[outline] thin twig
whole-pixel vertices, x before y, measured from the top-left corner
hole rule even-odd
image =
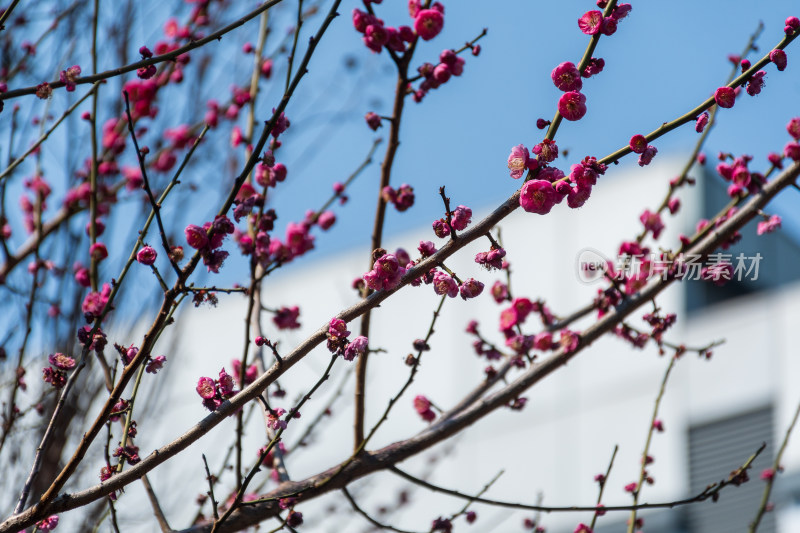
[[[628,524],[628,533],[633,533],[636,522],[636,509],[635,507],[638,503],[643,483],[647,474],[646,470],[648,465],[650,444],[655,430],[655,423],[658,417],[658,413],[661,401],[665,392],[668,379],[672,369],[679,358],[676,356],[672,356],[664,374],[658,394],[656,398],[644,448],[642,454],[639,478],[635,488],[632,492],[634,506]]]
[[[49,137],[58,126],[81,104],[90,96],[95,94],[101,82],[97,82],[78,100],[65,111],[42,136],[41,136],[19,157],[9,164],[7,168],[0,173],[0,180],[3,180],[9,176],[17,166],[25,160],[30,154],[35,152]]]
[[[219,41],[222,36],[236,29],[284,0],[268,0],[252,11],[234,22],[198,40],[194,40],[189,43],[170,52],[139,61],[128,65],[89,76],[77,78],[72,83],[79,84],[92,83],[114,77],[152,65],[175,60],[185,53],[203,46],[214,41]],[[36,90],[35,86],[17,89],[0,94],[0,100],[5,100],[25,95],[35,94]],[[48,83],[54,89],[62,87],[66,84],[57,79]]]
[[[599,491],[597,501],[596,503],[598,508],[601,506],[603,493],[611,471],[619,447],[615,444],[613,452],[607,468],[606,472],[601,480],[599,480]],[[594,529],[598,516],[600,516],[598,512],[594,512],[589,528],[592,530]]]
[[[617,506],[550,506],[534,505],[483,498],[438,486],[407,473],[394,465],[390,465],[388,470],[409,481],[432,491],[437,492],[483,504],[508,508],[545,512],[578,512],[582,511],[603,512],[628,511],[642,509],[671,508],[691,504],[707,500],[719,494],[721,490],[730,485],[736,485],[740,482],[732,476],[706,487],[703,491],[692,497],[667,502],[651,503]],[[736,472],[740,472],[749,469],[754,461],[767,446],[763,443],[754,454],[750,456]]]
[[[160,526],[162,533],[168,533],[172,531],[171,527],[169,525],[154,491],[147,476],[143,476],[142,481],[147,495],[153,509],[154,514]]]
[[[134,128],[133,121],[130,109],[129,93],[124,89],[125,106],[128,128],[137,156],[143,180],[143,186],[146,192],[156,219],[161,239],[162,245],[172,267],[178,276],[181,276],[181,271],[171,254],[171,250],[161,217],[160,210],[161,204],[157,202],[151,189],[148,177],[143,153],[139,147]]]
[[[218,505],[215,497],[213,488],[215,477],[211,475],[205,454],[202,454],[202,457],[206,473],[206,478],[208,482],[209,488],[208,495],[211,501],[213,514],[215,521],[219,519],[218,510]]]
[[[346,487],[342,488],[342,492],[354,510],[372,524],[376,527],[384,530],[393,531],[397,533],[416,533],[416,532],[400,529],[388,524],[384,524],[376,520],[358,505]]]
[[[780,463],[784,452],[787,446],[791,434],[800,416],[800,402],[788,427],[780,448],[775,458],[772,468],[772,476],[766,481],[766,485],[762,497],[759,508],[753,521],[749,526],[749,533],[755,533],[769,504],[769,500],[775,479],[779,473],[781,467]]]

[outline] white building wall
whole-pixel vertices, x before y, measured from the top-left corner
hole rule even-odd
[[[438,455],[446,455],[431,477],[435,483],[475,493],[502,468],[505,472],[489,493],[492,498],[533,502],[540,491],[547,505],[592,505],[598,495],[594,475],[605,470],[615,444],[620,446],[604,500],[607,505],[631,503],[622,486],[638,478],[639,461],[658,388],[669,360],[651,347],[636,351],[617,338],[603,338],[529,392],[524,412],[502,411],[476,424],[455,439],[455,447],[437,446]],[[671,501],[688,495],[687,427],[771,402],[776,408],[776,440],[781,439],[799,398],[800,285],[721,304],[690,315],[684,314],[684,290],[676,283],[657,299],[664,312],[679,312],[678,323],[664,338],[697,347],[724,337],[709,363],[689,353],[674,368],[659,414],[667,429],[654,437],[650,453],[657,459],[650,469],[657,483],[644,489],[643,501]],[[598,286],[578,282],[575,259],[582,248],[591,247],[612,255],[622,239],[631,239],[640,232],[641,199],[656,207],[681,162],[665,161],[628,175],[609,170],[585,207],[574,211],[561,204],[546,218],[517,211],[502,224],[502,238],[512,266],[514,295],[545,299],[554,313],[564,315],[592,300]],[[474,277],[486,283],[487,291],[477,301],[447,300],[416,381],[371,444],[372,449],[410,436],[426,427],[410,406],[415,394],[424,394],[445,409],[481,381],[486,361],[477,359],[463,330],[470,318],[479,320],[483,334],[502,345],[497,326],[500,309],[487,292],[498,274],[478,270],[473,254],[490,248],[486,240],[473,244],[447,264],[463,278]],[[150,443],[153,447],[179,434],[205,414],[193,391],[199,375],[213,375],[241,353],[244,307],[242,298],[221,295],[219,309],[186,310],[189,320],[172,361],[191,363],[173,377],[180,397],[178,416]],[[301,305],[303,329],[286,334],[270,329],[285,351],[358,298],[349,283],[365,271],[369,251],[357,249],[276,273],[264,286],[267,306]],[[388,350],[370,357],[367,422],[374,422],[405,381],[409,369],[402,362],[414,339],[424,337],[438,299],[430,287],[407,287],[373,312],[371,347]],[[298,480],[347,457],[352,447],[352,398],[350,388],[335,406],[331,423],[325,427],[324,445],[288,458],[289,473]],[[424,529],[434,517],[454,512],[464,503],[433,495],[419,495],[412,513],[401,514],[392,522],[399,527]],[[661,242],[674,247],[679,232],[688,232],[699,216],[700,204],[696,188],[679,192],[684,206],[677,217],[665,216],[667,228]],[[322,346],[280,382],[294,399],[323,371],[329,355]],[[474,531],[517,531],[524,514],[484,508]],[[398,483],[392,476],[383,476],[361,490],[364,507],[395,499]],[[333,377],[304,411],[302,421],[311,419],[352,363],[338,362]],[[220,458],[234,428],[232,423],[201,441],[200,450]],[[391,238],[387,250],[401,246],[412,252],[421,239],[439,242],[428,227]],[[586,513],[544,517],[549,531],[572,530],[577,523],[592,518]],[[795,435],[783,462],[789,472],[800,470],[800,435]],[[779,511],[781,532],[800,531],[797,508]],[[259,421],[248,434],[248,463],[264,440]],[[401,466],[418,474],[426,469],[425,459],[412,459]],[[189,473],[203,493],[203,475],[193,458]],[[164,476],[153,476],[165,493],[177,482]],[[306,531],[337,531],[311,520]],[[641,310],[628,321],[646,331]],[[303,426],[287,431],[286,442],[293,442]],[[583,330],[595,317],[588,317],[575,327]],[[366,529],[355,517],[353,531]],[[754,471],[752,483],[761,483]]]

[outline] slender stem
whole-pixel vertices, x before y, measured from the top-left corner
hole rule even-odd
[[[209,488],[208,494],[212,504],[212,510],[215,521],[219,519],[217,502],[213,491],[215,477],[211,475],[205,454],[202,454],[202,456],[206,473],[206,478],[208,482]]]
[[[91,161],[89,181],[90,185],[89,213],[89,231],[90,245],[94,245],[97,240],[97,223],[98,201],[97,195],[98,153],[97,124],[98,98],[99,88],[96,87],[92,95],[92,113],[90,119]],[[92,63],[92,75],[97,73],[97,37],[99,13],[99,0],[94,0],[93,5],[91,59]],[[98,292],[98,260],[95,254],[90,254],[90,283],[93,291]]]
[[[170,52],[114,69],[88,76],[75,79],[73,83],[77,85],[80,84],[91,83],[119,76],[128,72],[136,71],[140,68],[174,60],[185,53],[215,41],[220,41],[222,36],[240,27],[257,16],[283,1],[284,0],[268,0],[246,15],[232,23],[202,38],[191,42]],[[0,94],[0,100],[6,100],[26,95],[35,94],[36,86],[11,90]],[[48,83],[54,89],[62,87],[66,84],[57,79]]]
[[[695,120],[702,113],[716,104],[714,97],[712,96],[690,111],[678,118],[663,124],[645,136],[648,143],[683,125]],[[759,70],[770,62],[769,52],[752,65],[750,69],[741,74],[725,86],[735,88],[745,83]],[[617,161],[626,155],[632,152],[630,146],[626,145],[613,153],[597,161],[602,164],[609,164]],[[776,46],[771,49],[783,49],[797,37],[800,33],[796,31],[790,35],[786,35]]]
[[[787,446],[791,434],[800,416],[800,402],[788,427],[780,448],[775,458],[772,468],[772,474],[771,478],[767,480],[766,484],[759,507],[753,522],[749,526],[748,533],[754,533],[756,532],[765,512],[766,512],[774,482],[781,468],[781,460]]]
[[[398,533],[417,533],[411,531],[400,529],[390,525],[381,523],[370,515],[357,504],[357,503],[346,487],[342,488],[342,492],[354,510],[374,526],[381,529],[391,531]]]
[[[288,65],[285,83],[285,91],[288,90],[293,68],[293,63],[297,47],[299,36],[303,23],[302,13],[303,5],[303,0],[298,0],[297,16],[296,25],[294,31],[292,47],[288,57]]]
[[[389,185],[395,156],[400,143],[399,139],[400,127],[406,94],[408,64],[413,53],[413,48],[408,50],[399,63],[392,117],[390,124],[390,133],[385,155],[381,168],[381,176],[378,189],[376,209],[371,242],[369,268],[371,269],[376,258],[372,257],[372,252],[381,247],[383,230],[387,204],[382,194],[383,188]],[[354,416],[354,449],[358,449],[364,439],[364,429],[367,365],[369,357],[368,352],[359,357],[356,368]],[[360,336],[369,337],[371,312],[367,311],[361,318],[360,327]],[[369,290],[364,297],[369,298]]]
[[[58,126],[81,104],[89,97],[95,94],[101,82],[97,82],[91,87],[89,91],[68,108],[53,124],[44,134],[40,137],[19,157],[9,164],[7,168],[0,173],[0,180],[7,178],[19,164],[23,162],[30,154],[35,152],[49,137]]]
[[[138,144],[134,129],[133,120],[130,109],[130,103],[129,96],[127,91],[123,91],[125,102],[125,108],[129,132],[136,152],[143,180],[143,186],[145,189],[158,225],[162,246],[174,271],[179,276],[182,274],[180,269],[171,254],[171,250],[161,216],[160,210],[161,206],[160,202],[157,202],[152,191],[147,174],[144,156]]]
[[[589,63],[595,50],[601,36],[600,32],[592,35],[582,58],[577,66],[577,70],[582,73]],[[554,139],[563,118],[560,112],[557,110],[546,134],[545,139],[550,140]],[[617,4],[617,0],[610,0],[607,5],[603,13],[604,17],[610,16]]]
[[[663,377],[662,381],[655,403],[647,434],[645,445],[641,458],[641,464],[639,478],[636,486],[633,492],[633,502],[634,506],[638,504],[644,480],[646,476],[646,471],[648,463],[650,445],[655,429],[655,422],[658,417],[659,407],[665,391],[667,382],[672,369],[677,361],[677,357],[672,356]],[[636,521],[636,509],[634,508],[631,513],[628,523],[628,533],[633,533]]]
[[[394,465],[390,465],[386,468],[391,472],[413,483],[432,491],[479,503],[507,508],[543,512],[595,512],[599,511],[614,512],[644,509],[672,508],[691,504],[711,499],[728,486],[738,484],[735,480],[731,478],[711,484],[695,496],[679,500],[664,502],[602,507],[598,506],[544,506],[489,499],[438,486],[407,473]],[[765,445],[762,444],[756,452],[747,459],[737,471],[741,471],[749,469],[756,458],[763,452]]]
[[[147,476],[143,476],[142,481],[147,495],[153,509],[154,514],[160,526],[162,533],[168,533],[172,530],[167,521],[157,497],[151,485]]]
[[[25,324],[25,331],[22,343],[19,349],[15,375],[7,403],[7,411],[3,418],[2,435],[0,438],[0,450],[2,450],[7,440],[10,435],[15,422],[19,416],[17,412],[16,398],[24,372],[24,358],[27,346],[32,330],[32,324],[36,292],[39,285],[39,274],[40,268],[37,267],[34,272],[30,290],[26,305]],[[37,249],[36,264],[39,262]]]
[[[21,0],[12,0],[11,4],[6,8],[0,17],[0,31],[5,29],[5,23],[10,16],[13,10],[18,4]]]
[[[614,449],[605,474],[603,478],[599,483],[599,491],[597,501],[597,505],[598,509],[601,506],[603,493],[613,465],[619,447],[615,444]],[[594,529],[597,519],[599,515],[597,511],[593,515],[592,520],[589,527],[591,531]]]

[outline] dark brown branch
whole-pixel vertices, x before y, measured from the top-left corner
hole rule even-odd
[[[155,493],[151,485],[147,476],[143,476],[142,481],[149,500],[153,509],[154,514],[160,526],[162,533],[170,533],[172,530],[168,523]]]
[[[343,493],[353,509],[359,514],[376,527],[384,530],[393,531],[397,533],[417,533],[411,531],[400,529],[387,524],[384,524],[378,521],[371,516],[358,505],[346,487],[341,489]]]

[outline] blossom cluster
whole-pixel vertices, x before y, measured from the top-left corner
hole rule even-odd
[[[593,157],[587,156],[579,164],[573,165],[568,179],[560,169],[546,165],[558,157],[558,148],[554,141],[546,140],[534,147],[536,158],[532,158],[529,151],[524,146],[520,145],[513,148],[508,162],[512,177],[517,178],[521,176],[524,169],[529,169],[534,177],[522,185],[519,199],[520,205],[525,211],[538,214],[546,214],[566,197],[570,208],[580,208],[588,199],[599,175],[604,174],[608,166],[600,163]]]
[[[186,227],[184,231],[188,244],[193,248],[200,251],[203,260],[209,272],[218,273],[225,259],[229,256],[228,252],[220,249],[226,236],[233,233],[235,228],[233,224],[227,216],[223,215],[217,215],[213,222],[206,222],[202,227],[195,225],[190,225]]]
[[[363,355],[367,352],[369,342],[367,337],[363,336],[357,336],[351,342],[348,338],[351,332],[346,329],[347,325],[343,320],[336,318],[332,318],[329,323],[327,334],[327,346],[330,352],[341,355],[345,360],[350,361],[354,360],[358,356]]]
[[[235,385],[233,377],[226,372],[224,368],[220,370],[218,379],[214,379],[209,377],[201,377],[198,381],[196,388],[198,394],[203,399],[202,403],[210,411],[216,411],[223,402],[238,393],[239,391],[235,389]]]
[[[48,360],[51,366],[43,368],[43,380],[48,383],[54,388],[59,389],[66,384],[66,371],[74,368],[76,364],[75,359],[62,353],[56,353],[49,355]]]

